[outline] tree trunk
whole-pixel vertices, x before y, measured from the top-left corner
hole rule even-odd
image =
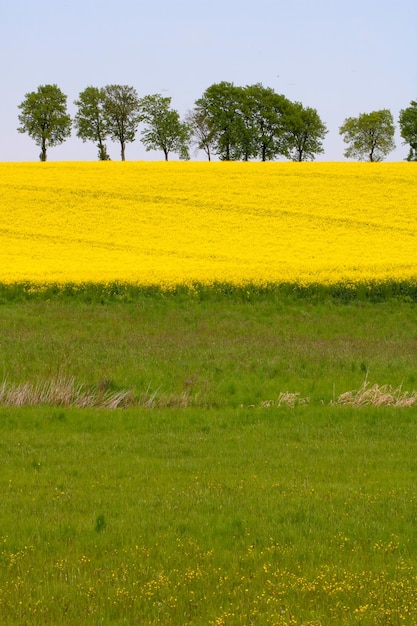
[[[123,141],[121,141],[121,160],[124,161],[125,161],[125,142]]]
[[[226,152],[225,159],[223,160],[230,161],[230,145],[228,142],[226,145]]]
[[[41,147],[40,160],[40,161],[45,162],[47,159],[47,155],[46,144],[45,139],[42,139]]]

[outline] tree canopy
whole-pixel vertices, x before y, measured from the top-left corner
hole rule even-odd
[[[190,142],[196,146],[198,150],[203,150],[206,154],[209,161],[211,161],[212,154],[215,144],[215,138],[210,119],[208,113],[202,108],[195,108],[187,112],[185,120],[190,130]]]
[[[167,162],[171,151],[179,154],[180,158],[189,159],[190,128],[185,122],[181,122],[179,113],[175,110],[171,108],[171,97],[164,97],[159,94],[155,94],[146,96],[139,101],[140,121],[144,123],[145,127],[142,132],[142,142],[145,146],[147,150],[162,150]]]
[[[106,118],[108,132],[112,140],[120,142],[121,154],[121,160],[125,161],[125,155],[126,143],[134,141],[138,125],[140,120],[139,111],[139,98],[135,89],[132,86],[112,84],[104,87],[104,114]]]
[[[320,118],[316,110],[310,107],[305,107],[299,102],[294,102],[288,108],[284,120],[284,124],[286,139],[285,146],[286,154],[291,160],[296,161],[314,160],[316,155],[324,152],[322,143],[327,132],[327,128]]]
[[[205,151],[210,159],[212,150],[221,160],[248,160],[252,158],[267,161],[282,156],[298,160],[314,159],[316,154],[323,152],[322,141],[327,131],[316,110],[311,108],[305,108],[299,103],[293,103],[283,95],[277,94],[274,90],[259,83],[240,87],[228,82],[221,82],[210,86],[196,102],[194,110],[188,113],[197,146]]]
[[[324,151],[323,142],[328,131],[316,109],[294,102],[259,83],[240,87],[231,82],[223,81],[209,86],[183,118],[171,105],[171,98],[156,94],[139,97],[135,89],[128,85],[111,84],[104,87],[89,86],[79,93],[78,99],[74,101],[77,111],[72,122],[66,107],[67,97],[56,84],[39,86],[37,90],[26,94],[20,108],[18,133],[27,133],[41,148],[40,159],[45,162],[48,148],[61,144],[70,136],[72,123],[78,136],[83,142],[92,141],[97,145],[99,160],[109,160],[106,139],[120,143],[121,160],[125,160],[126,144],[135,141],[138,128],[142,123],[141,141],[147,150],[162,150],[167,161],[171,152],[183,159],[190,159],[189,150],[191,145],[205,152],[209,161],[215,156],[222,160],[258,160],[265,161],[283,158],[299,161],[313,160]],[[381,161],[396,147],[394,141],[395,128],[392,113],[387,108],[346,118],[338,130],[346,145],[344,157],[362,160]],[[400,111],[398,120],[403,143],[409,145],[408,161],[417,161],[417,101],[411,101],[410,106]]]
[[[74,125],[77,130],[77,136],[81,138],[84,142],[88,140],[94,141],[97,144],[99,160],[108,160],[109,156],[107,152],[107,148],[104,142],[109,133],[109,124],[105,106],[106,102],[106,95],[104,89],[90,86],[79,94],[79,98],[74,102],[78,106],[78,110],[74,118]]]
[[[241,112],[244,122],[247,139],[246,144],[249,149],[245,155],[247,157],[258,158],[262,161],[271,160],[286,153],[285,138],[285,117],[291,105],[290,101],[285,96],[275,93],[274,89],[258,84],[247,86],[241,90]]]
[[[202,96],[195,103],[195,109],[198,114],[206,119],[209,126],[215,152],[220,159],[228,161],[232,159],[239,158],[239,137],[242,126],[239,111],[239,88],[236,88],[233,83],[224,81],[218,84],[214,84],[207,88]]]
[[[392,113],[387,109],[360,114],[358,117],[350,117],[345,120],[339,131],[342,136],[344,141],[348,146],[344,153],[347,158],[358,158],[359,160],[380,161],[395,148],[394,138],[395,128]]]
[[[403,144],[408,144],[410,147],[409,153],[407,159],[409,161],[417,161],[417,101],[411,101],[410,106],[405,109],[400,111],[399,120],[400,130],[401,136],[404,140]]]
[[[39,157],[41,161],[46,161],[48,148],[59,145],[64,142],[66,138],[70,136],[71,130],[71,119],[67,112],[67,97],[59,88],[56,84],[47,84],[39,86],[36,92],[26,93],[24,101],[17,107],[22,111],[18,116],[20,124],[18,128],[18,132],[23,133],[27,133],[41,149]]]

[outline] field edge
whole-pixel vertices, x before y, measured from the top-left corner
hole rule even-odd
[[[270,283],[255,283],[251,282],[236,284],[221,281],[208,283],[199,282],[181,283],[173,285],[151,284],[147,285],[122,281],[96,282],[37,283],[30,281],[21,281],[10,283],[0,282],[0,304],[33,300],[75,300],[85,302],[129,302],[152,298],[166,298],[170,297],[197,300],[229,300],[242,302],[262,299],[282,301],[290,300],[324,301],[329,299],[342,302],[362,301],[373,302],[381,302],[393,299],[409,302],[417,302],[417,278],[401,281],[391,280],[325,284],[321,283],[309,283],[303,284],[290,282]]]

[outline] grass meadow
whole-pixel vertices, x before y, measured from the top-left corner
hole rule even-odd
[[[0,417],[1,482],[0,533],[0,624],[7,626],[122,624],[289,625],[415,624],[417,620],[417,462],[417,410],[413,407],[340,404],[344,392],[362,389],[365,380],[410,399],[416,386],[417,308],[411,291],[404,296],[319,292],[196,289],[171,292],[146,290],[52,289],[41,294],[25,286],[3,286],[0,295],[0,375],[2,379]],[[124,398],[115,410],[102,408],[110,398]],[[84,408],[76,408],[76,397],[86,398]]]

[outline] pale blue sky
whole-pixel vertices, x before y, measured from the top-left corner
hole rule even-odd
[[[72,116],[76,110],[73,102],[87,85],[102,86],[113,83],[127,84],[136,88],[140,97],[154,92],[171,96],[173,105],[183,115],[211,84],[225,80],[241,86],[258,82],[318,110],[329,131],[325,141],[325,153],[319,160],[343,161],[344,144],[337,130],[345,118],[378,109],[390,108],[397,124],[399,111],[417,98],[416,38],[417,0],[213,0],[203,3],[196,0],[157,0],[145,2],[138,0],[2,0],[0,28],[3,96],[0,100],[0,161],[36,161],[40,150],[28,136],[17,134],[19,105],[26,93],[45,83],[56,83],[68,97],[68,110]],[[48,160],[95,160],[97,151],[93,143],[84,144],[74,135],[61,146],[49,149]],[[125,149],[127,160],[162,159],[162,153],[145,152],[138,133],[136,141]],[[408,153],[397,132],[397,148],[387,160],[402,160]],[[119,146],[108,142],[112,159],[119,159]],[[202,153],[193,158],[205,158]]]

